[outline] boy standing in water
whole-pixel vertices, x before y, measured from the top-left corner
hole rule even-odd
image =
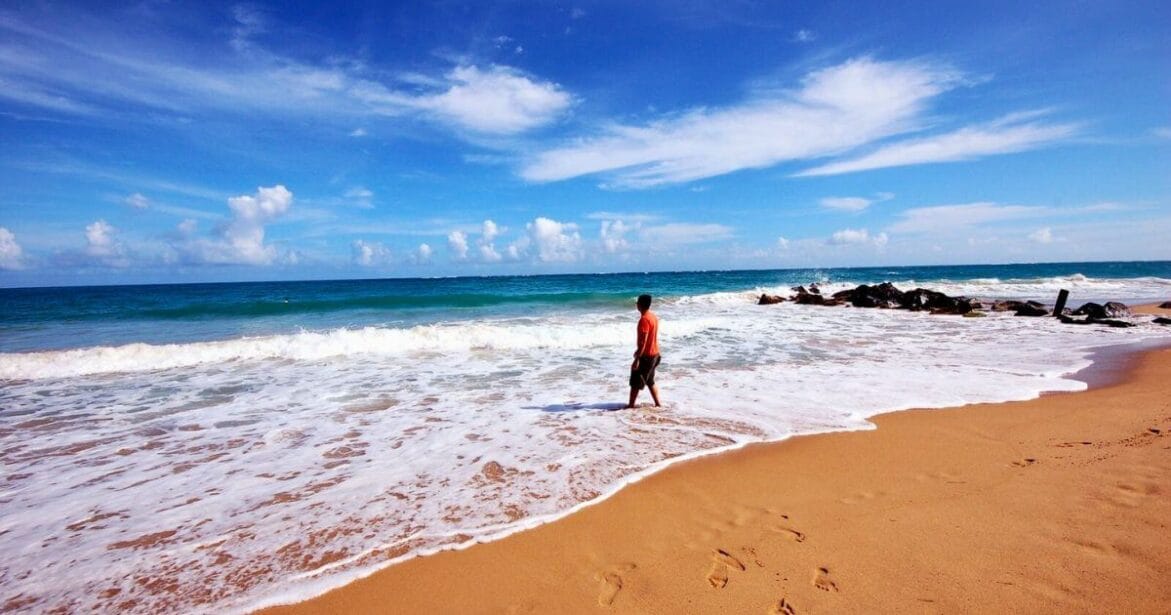
[[[657,316],[650,311],[651,295],[643,294],[638,297],[637,306],[641,316],[637,326],[636,347],[634,354],[634,360],[631,367],[630,386],[631,387],[628,408],[633,408],[640,391],[645,386],[649,388],[656,407],[660,406],[658,390],[655,384],[655,371],[661,359],[657,338],[659,323]]]

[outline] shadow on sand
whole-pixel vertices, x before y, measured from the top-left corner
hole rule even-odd
[[[552,413],[588,410],[617,411],[625,408],[626,404],[619,402],[606,402],[592,403],[588,404],[575,402],[560,404],[554,404],[543,406],[528,406],[524,409],[534,409]]]

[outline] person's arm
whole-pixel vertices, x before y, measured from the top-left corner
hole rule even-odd
[[[643,356],[644,352],[648,345],[650,336],[649,331],[645,331],[640,329],[637,333],[637,347],[633,357],[637,358]]]

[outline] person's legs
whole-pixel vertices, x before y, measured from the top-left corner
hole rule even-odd
[[[632,386],[630,393],[629,400],[627,408],[635,408],[635,403],[639,394],[639,389]]]
[[[649,388],[652,397],[654,401],[654,405],[657,407],[661,407],[657,385],[650,385]]]

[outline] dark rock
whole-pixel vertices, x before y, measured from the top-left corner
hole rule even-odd
[[[805,292],[803,293],[799,293],[794,297],[790,299],[797,304],[808,305],[826,305],[826,300],[824,296]]]
[[[1034,304],[1034,302],[1029,302],[1024,304],[1020,304],[1015,311],[1016,316],[1025,316],[1034,317],[1045,316],[1049,314],[1049,310],[1040,304]]]
[[[812,283],[809,287],[808,292],[812,294],[816,294],[820,295],[821,293],[820,289],[817,283]]]
[[[1023,307],[1044,308],[1043,304],[1033,301],[1024,302],[1012,300],[1001,300],[995,302],[992,306],[992,310],[998,312],[1013,311],[1013,312],[1017,311]]]
[[[1171,301],[1167,301],[1160,304],[1158,307],[1162,309],[1171,309]]]
[[[964,297],[951,297],[943,293],[920,288],[903,293],[899,306],[913,311],[928,310],[934,314],[964,314],[982,306],[978,300],[971,300]]]
[[[794,287],[791,287],[790,290],[798,294],[807,294],[810,292],[802,285]]]
[[[893,308],[900,308],[904,293],[888,282],[884,283],[874,286],[864,284],[852,289],[837,292],[832,296],[834,300],[849,303],[856,307],[870,307]]]
[[[1164,317],[1156,317],[1152,322],[1163,325],[1171,325],[1171,319]]]
[[[774,295],[762,294],[758,301],[758,305],[768,305],[781,303],[787,300],[787,299],[778,295]]]
[[[1108,302],[1103,306],[1108,318],[1115,318],[1132,316],[1130,308],[1124,304],[1117,302]]]
[[[1097,319],[1114,318],[1126,316],[1131,316],[1131,310],[1124,304],[1116,302],[1109,302],[1104,305],[1100,305],[1096,303],[1091,302],[1083,305],[1076,310],[1072,312],[1072,315],[1083,315],[1093,319]]]

